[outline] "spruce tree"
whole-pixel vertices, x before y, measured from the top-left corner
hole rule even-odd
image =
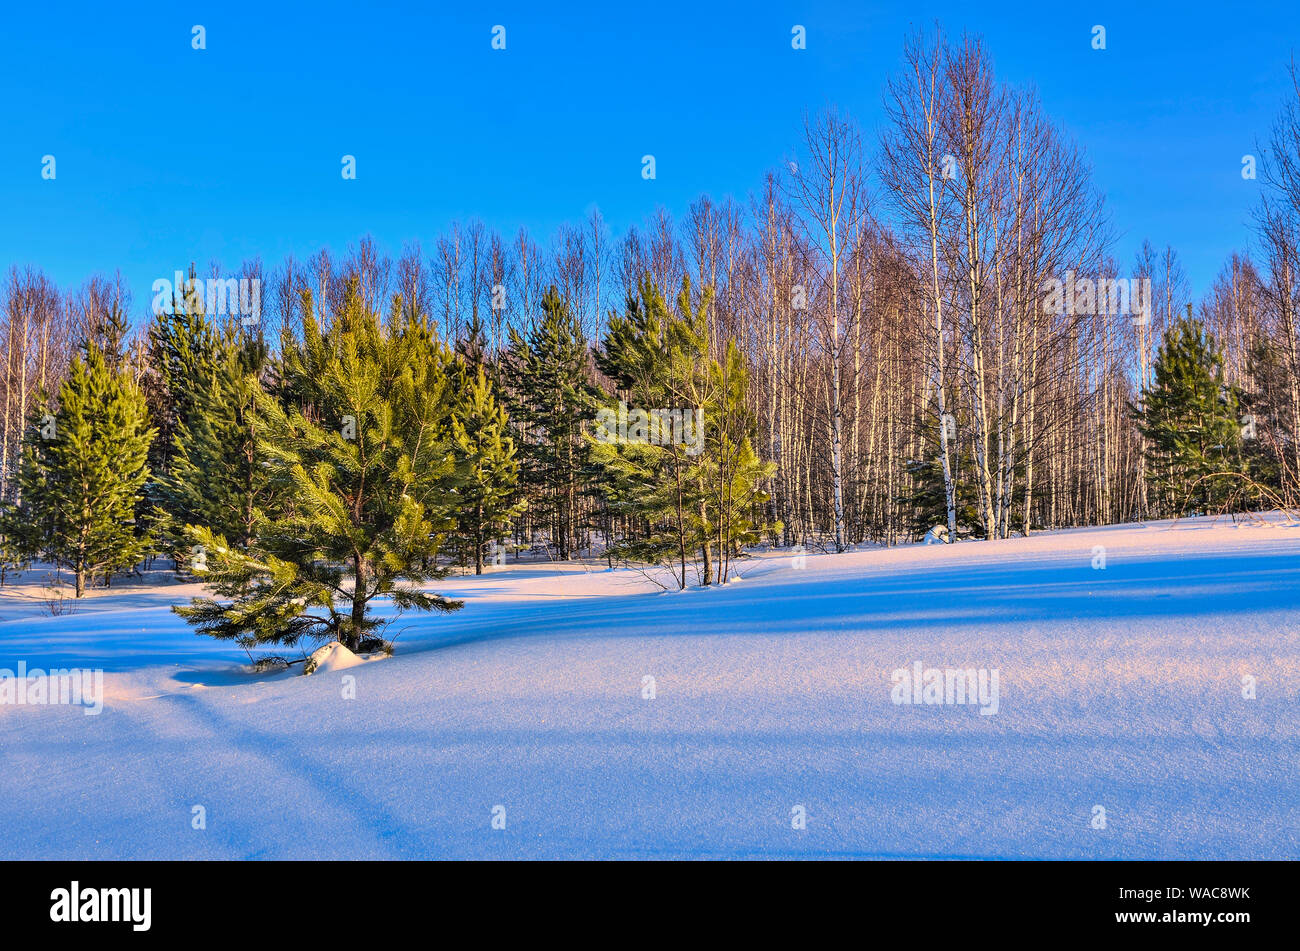
[[[1224,503],[1233,487],[1233,475],[1241,472],[1238,393],[1225,384],[1222,355],[1215,341],[1199,321],[1191,319],[1190,315],[1174,324],[1166,332],[1154,365],[1153,384],[1142,391],[1142,408],[1133,410],[1147,443],[1147,478],[1165,513],[1177,515],[1195,509],[1205,510]]]
[[[42,557],[74,573],[76,598],[83,597],[88,581],[133,566],[141,560],[150,541],[138,530],[135,510],[148,474],[147,453],[155,431],[149,425],[144,396],[124,370],[113,371],[96,343],[88,340],[82,354],[75,355],[57,395],[56,409],[46,402],[29,419],[20,469],[17,505],[6,516],[7,529],[26,557]]]
[[[219,599],[201,598],[175,610],[203,634],[236,640],[244,646],[336,639],[353,651],[371,648],[383,623],[372,615],[371,601],[386,595],[397,609],[455,611],[462,603],[420,590],[428,581],[445,575],[436,558],[457,506],[455,464],[451,443],[452,351],[436,339],[424,318],[410,314],[398,325],[385,325],[365,307],[354,278],[346,287],[340,311],[325,328],[318,326],[310,295],[304,293],[300,342],[285,345],[282,394],[291,394],[284,404],[266,392],[255,393],[255,433],[271,481],[292,488],[292,504],[282,513],[261,523],[250,546],[242,549],[205,526],[186,529],[189,537],[200,548],[201,568]]]

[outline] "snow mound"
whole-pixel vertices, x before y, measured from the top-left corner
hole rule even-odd
[[[333,641],[319,648],[310,655],[304,667],[304,676],[319,672],[324,673],[350,668],[364,663],[363,659],[359,657],[339,642]]]
[[[940,525],[935,525],[925,533],[922,544],[927,545],[946,544],[948,540],[948,530],[946,526]]]

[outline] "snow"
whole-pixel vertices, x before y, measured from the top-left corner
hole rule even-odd
[[[948,536],[947,526],[935,525],[926,532],[922,540],[922,544],[927,545],[946,544]]]
[[[304,666],[303,673],[307,675],[329,673],[354,667],[365,662],[362,658],[358,656],[337,640],[324,645],[312,652]]]
[[[641,571],[566,563],[510,566],[434,586],[467,602],[457,615],[403,615],[385,634],[396,641],[393,657],[336,671],[255,673],[241,649],[195,635],[167,606],[201,589],[157,582],[96,592],[71,615],[45,617],[30,585],[0,590],[0,668],[102,667],[104,710],[94,717],[73,706],[0,706],[0,858],[725,857],[1300,858],[1300,527],[1279,515],[1262,524],[1201,519],[1067,531],[1019,539],[822,554],[761,553],[741,564],[744,583],[708,590],[664,591]],[[971,705],[894,703],[892,673],[915,666],[999,671],[997,713]],[[807,829],[791,828],[796,806],[806,810]],[[1256,699],[1243,697],[1244,676],[1254,677]],[[1106,828],[1094,828],[1095,806],[1105,809]]]

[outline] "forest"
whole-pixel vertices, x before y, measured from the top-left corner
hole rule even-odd
[[[0,290],[0,575],[41,562],[68,573],[76,595],[162,561],[213,592],[177,610],[202,632],[252,645],[335,638],[360,651],[379,636],[370,603],[388,597],[398,609],[455,611],[461,603],[427,592],[438,577],[531,556],[667,568],[677,586],[724,584],[754,546],[842,552],[859,546],[1006,538],[1059,528],[1296,506],[1300,492],[1300,287],[1300,75],[1293,64],[1275,127],[1260,131],[1259,200],[1250,228],[1207,292],[1194,300],[1174,246],[1145,240],[1133,261],[1114,260],[1118,232],[1083,151],[1030,91],[1001,82],[980,39],[931,31],[913,34],[883,94],[886,122],[870,130],[833,108],[808,114],[791,150],[744,198],[700,196],[677,221],[663,208],[616,236],[595,208],[550,236],[502,235],[473,220],[390,254],[368,235],[341,253],[324,248],[303,260],[190,263],[137,298],[119,276],[94,275],[78,287],[61,288],[34,264],[11,265]]]

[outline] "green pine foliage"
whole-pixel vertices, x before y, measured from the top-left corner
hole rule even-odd
[[[396,610],[452,611],[462,604],[422,590],[426,583],[445,574],[436,559],[458,507],[452,433],[452,354],[420,316],[408,315],[401,323],[385,325],[364,306],[355,280],[349,282],[339,312],[325,329],[318,326],[309,293],[303,295],[300,342],[288,344],[282,358],[283,391],[293,396],[283,404],[267,393],[255,394],[256,439],[272,482],[289,487],[292,500],[284,512],[259,524],[252,545],[242,549],[205,526],[186,531],[199,549],[204,572],[217,598],[201,598],[175,610],[202,633],[234,640],[245,646],[336,639],[353,651],[370,648],[383,624],[370,609],[375,598],[388,597]]]
[[[5,514],[6,531],[25,558],[44,558],[73,573],[77,598],[82,597],[89,582],[133,566],[141,560],[150,543],[137,525],[136,508],[149,472],[146,455],[155,431],[150,427],[143,394],[124,370],[114,370],[93,340],[73,359],[53,405],[45,400],[31,418],[25,435],[16,506]]]
[[[906,528],[913,537],[920,538],[937,525],[947,531],[947,497],[943,477],[941,436],[939,428],[942,422],[938,409],[937,397],[932,395],[918,410],[916,425],[921,435],[925,454],[923,458],[907,460],[904,468],[911,478],[911,486],[900,498],[903,509],[907,514]],[[979,536],[981,520],[975,484],[971,479],[959,480],[955,481],[957,534],[959,539]],[[962,440],[959,434],[970,431],[963,418],[954,415],[948,443],[954,472],[968,472],[975,466],[974,447],[970,440]]]
[[[721,360],[712,359],[707,363],[709,397],[704,403],[705,444],[702,485],[704,504],[699,507],[705,566],[710,562],[710,535],[716,542],[718,556],[713,580],[726,582],[732,559],[742,555],[744,548],[758,543],[763,536],[778,536],[782,525],[763,521],[770,495],[761,487],[775,474],[775,464],[762,462],[752,444],[756,421],[747,406],[749,372],[738,346],[730,339]]]
[[[1294,483],[1290,470],[1294,469],[1294,448],[1300,432],[1291,395],[1291,382],[1287,368],[1287,360],[1282,346],[1262,335],[1253,342],[1248,352],[1248,377],[1252,384],[1240,396],[1242,419],[1242,459],[1250,479],[1244,495],[1252,503],[1272,506],[1282,502],[1292,506],[1296,500],[1285,498],[1288,486]]]
[[[519,466],[505,408],[498,403],[483,367],[479,366],[473,378],[461,393],[451,420],[453,445],[460,464],[461,479],[457,489],[458,503],[456,536],[462,550],[471,551],[476,574],[483,574],[484,550],[489,541],[502,542],[513,519],[525,509],[526,503],[517,493]]]
[[[1162,513],[1170,516],[1223,507],[1237,487],[1243,470],[1240,451],[1240,412],[1236,390],[1225,384],[1222,355],[1212,335],[1206,332],[1201,322],[1188,316],[1167,329],[1154,365],[1153,384],[1142,391],[1141,407],[1133,410],[1147,443],[1147,480]]]
[[[103,355],[110,370],[115,372],[121,370],[125,362],[127,340],[130,334],[128,318],[119,300],[113,300],[109,305],[108,310],[88,330],[87,337]]]
[[[203,353],[204,359],[193,366],[193,376],[176,379],[185,393],[186,414],[175,419],[169,468],[163,492],[171,524],[206,526],[244,549],[253,545],[260,523],[275,507],[276,495],[264,455],[259,449],[255,406],[268,365],[268,351],[261,337],[243,332],[233,324],[212,335],[210,345]]]
[[[628,300],[624,314],[612,316],[596,364],[615,383],[617,395],[605,401],[589,444],[606,503],[623,528],[620,539],[612,548],[619,557],[654,563],[676,560],[679,586],[686,587],[689,566],[697,559],[701,582],[726,581],[731,561],[744,545],[756,543],[763,532],[780,530],[756,520],[768,496],[759,488],[775,468],[760,461],[751,445],[753,418],[745,406],[749,374],[737,347],[729,345],[721,362],[708,356],[706,317],[711,298],[707,289],[693,305],[689,281],[684,282],[674,314],[659,289],[647,277]]]
[[[206,515],[190,488],[193,483],[172,478],[179,447],[189,444],[189,434],[197,425],[203,402],[220,362],[221,341],[219,328],[204,315],[202,301],[191,282],[188,288],[177,288],[170,311],[157,312],[148,332],[148,371],[143,382],[151,413],[159,433],[151,445],[149,459],[152,476],[144,494],[161,542],[173,552],[179,569],[189,562],[183,528],[188,524],[204,524]],[[190,282],[196,277],[191,267]]]
[[[522,478],[532,515],[546,525],[560,559],[568,559],[578,549],[580,499],[587,489],[584,471],[588,461],[584,430],[594,411],[599,390],[590,383],[590,363],[585,336],[579,322],[553,286],[542,300],[542,317],[526,335],[512,329],[500,372],[510,389],[510,417],[517,430],[515,443],[521,454]]]
[[[471,376],[479,370],[484,368],[487,362],[487,349],[486,328],[476,308],[467,324],[465,337],[457,344],[457,352],[462,356]]]
[[[596,355],[597,368],[616,385],[617,397],[605,399],[590,443],[592,461],[597,470],[604,502],[621,526],[620,539],[609,546],[613,557],[649,563],[678,562],[680,587],[686,586],[686,568],[695,547],[686,530],[691,500],[687,488],[693,481],[686,446],[649,443],[644,432],[619,433],[629,409],[668,408],[672,397],[672,333],[677,329],[661,291],[647,280],[636,295],[629,294],[623,314],[610,316],[603,345]],[[687,350],[695,354],[695,341],[689,341]]]
[[[22,562],[16,539],[6,524],[6,512],[0,507],[0,587],[4,586],[10,573],[21,566]]]

